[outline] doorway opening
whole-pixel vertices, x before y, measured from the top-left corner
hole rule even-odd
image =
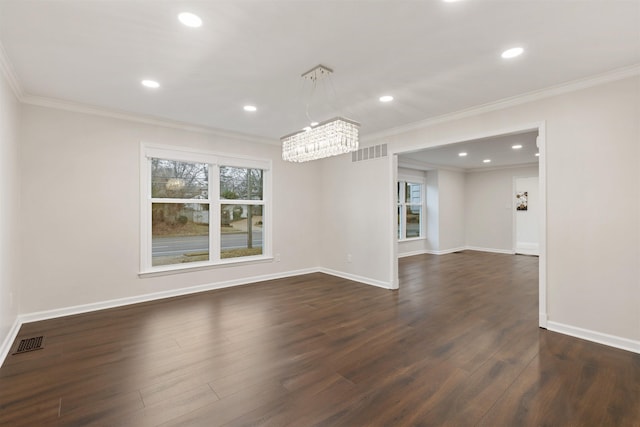
[[[393,176],[396,181],[421,180],[424,184],[425,208],[421,215],[424,221],[421,239],[398,239],[398,229],[395,229],[394,252],[396,261],[394,275],[398,277],[398,258],[420,254],[442,255],[463,250],[539,256],[538,278],[539,300],[539,326],[546,328],[546,216],[545,141],[544,122],[539,124],[446,141],[403,152],[395,152],[396,158]],[[396,221],[401,228],[402,216],[395,206]]]

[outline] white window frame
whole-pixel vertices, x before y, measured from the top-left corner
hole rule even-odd
[[[140,257],[140,276],[170,273],[257,262],[273,261],[272,251],[271,175],[272,165],[271,160],[217,153],[181,147],[151,144],[142,142],[140,146]],[[209,165],[208,199],[199,199],[198,203],[209,204],[209,260],[188,263],[152,266],[152,224],[151,211],[153,202],[173,202],[177,200],[152,198],[151,191],[151,158],[155,158],[196,163],[205,163]],[[260,255],[220,259],[220,208],[221,204],[250,204],[263,206],[263,233],[262,254]],[[220,198],[219,172],[221,166],[259,169],[263,169],[263,200],[226,200]]]
[[[398,176],[397,184],[400,187],[399,198],[396,203],[398,212],[399,222],[398,220],[399,234],[398,241],[401,242],[426,239],[425,220],[426,216],[426,193],[425,189],[426,185],[425,180],[421,178],[410,176]],[[420,204],[421,208],[419,228],[421,234],[417,237],[406,237],[406,206],[415,206],[415,203],[407,203],[405,191],[406,189],[406,183],[413,184],[417,184],[421,186],[420,198],[421,196]]]

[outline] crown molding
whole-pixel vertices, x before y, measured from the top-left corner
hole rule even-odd
[[[511,165],[499,166],[483,168],[474,168],[466,169],[464,173],[479,173],[495,171],[514,169],[526,168],[531,167],[538,167],[540,162],[530,162],[528,163],[517,164]]]
[[[19,81],[12,65],[1,42],[0,43],[0,69],[2,73],[6,79],[14,94],[16,98],[21,102],[24,96],[24,92]]]
[[[19,101],[26,104],[113,118],[134,122],[153,125],[206,134],[226,138],[237,138],[245,141],[278,146],[279,140],[235,132],[148,116],[52,98],[30,95],[24,92],[4,48],[0,41],[0,68],[14,94]],[[640,75],[640,63],[631,66],[535,91],[431,118],[392,128],[368,135],[361,135],[361,142],[374,142],[378,140],[395,136],[408,132],[425,128],[438,124],[474,116],[484,113],[503,109],[611,82],[635,76]]]
[[[238,132],[234,132],[172,120],[164,119],[100,107],[53,98],[31,95],[23,90],[12,65],[2,44],[0,41],[0,68],[15,96],[21,103],[40,107],[44,107],[111,118],[187,131],[207,134],[223,138],[229,138],[240,139],[244,141],[279,146],[281,141]]]
[[[193,132],[202,133],[219,137],[239,139],[249,142],[278,146],[281,141],[237,132],[226,131],[214,128],[147,116],[123,111],[88,105],[59,99],[30,95],[23,90],[12,65],[0,41],[0,69],[18,101],[24,104],[57,109],[117,119]]]
[[[262,144],[279,145],[279,141],[275,141],[271,139],[243,133],[229,131],[172,120],[164,119],[100,107],[92,106],[69,101],[64,101],[59,99],[30,95],[26,95],[20,100],[25,104],[74,112],[129,121],[132,122],[181,130],[200,133],[226,138],[242,139],[244,141]]]
[[[164,119],[84,104],[53,98],[31,95],[23,90],[12,65],[1,42],[0,43],[0,70],[5,77],[10,87],[18,101],[24,104],[93,115],[118,119],[139,123],[211,135],[223,138],[233,138],[249,142],[279,146],[281,141],[263,137],[218,129],[204,126],[194,125],[189,123]]]
[[[419,160],[408,158],[405,156],[403,157],[398,157],[398,167],[415,170],[425,171],[444,170],[455,172],[464,173],[466,169],[450,166],[437,165]]]
[[[424,171],[444,170],[448,171],[468,174],[469,173],[479,173],[503,170],[524,168],[531,167],[538,167],[539,163],[538,162],[534,162],[519,164],[500,166],[481,168],[461,168],[450,166],[437,165],[425,162],[419,160],[402,157],[398,157],[398,167],[415,170]]]
[[[25,104],[74,112],[123,120],[150,125],[206,134],[224,138],[229,138],[240,139],[244,141],[272,145],[279,145],[279,141],[271,139],[243,133],[228,131],[202,126],[190,124],[185,122],[175,121],[116,110],[99,107],[52,98],[29,95],[24,95],[21,100]]]
[[[444,115],[434,117],[385,130],[361,137],[362,142],[373,142],[378,140],[395,136],[408,132],[423,129],[438,124],[474,116],[485,113],[503,109],[555,96],[580,90],[627,78],[640,75],[640,63],[630,66],[562,84],[484,104]]]

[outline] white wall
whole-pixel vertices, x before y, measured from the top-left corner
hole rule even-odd
[[[0,72],[0,345],[8,335],[19,313],[20,292],[16,267],[18,260],[18,218],[20,213],[19,170],[18,166],[19,156],[18,130],[19,126],[19,104],[2,72]]]
[[[302,165],[286,163],[281,160],[279,146],[246,142],[242,140],[54,109],[24,105],[23,110],[21,175],[23,200],[21,218],[25,225],[21,238],[22,252],[20,265],[23,302],[20,312],[28,313],[87,304],[257,276],[270,275],[317,267],[321,261],[318,253],[320,224],[317,193],[319,165],[313,162]],[[139,161],[141,141],[152,143],[191,147],[203,150],[273,159],[273,254],[281,254],[281,261],[212,268],[207,270],[154,277],[139,278]]]
[[[513,221],[514,177],[523,177],[538,176],[538,167],[533,165],[528,167],[511,168],[471,172],[467,173],[465,179],[466,209],[465,221],[466,229],[466,245],[473,248],[508,252],[513,250],[513,238],[514,228]]]
[[[395,280],[392,263],[396,261],[393,252],[395,238],[393,223],[396,200],[396,185],[392,168],[393,158],[383,157],[356,162],[351,162],[351,156],[339,156],[320,160],[322,178],[317,183],[321,189],[321,196],[318,207],[322,213],[320,225],[322,237],[321,265],[333,273],[383,287],[391,287]],[[352,261],[347,261],[350,254]]]
[[[437,251],[440,246],[439,238],[440,234],[439,209],[438,176],[438,170],[431,170],[426,172],[426,187],[427,221],[427,226],[425,248],[428,251]]]
[[[368,140],[367,144],[388,143],[390,151],[395,153],[504,133],[508,130],[546,122],[547,275],[547,315],[551,325],[563,325],[578,333],[583,330],[631,341],[633,346],[640,346],[640,210],[638,194],[640,179],[640,77],[636,76],[520,104],[428,125],[389,137]]]
[[[439,251],[449,251],[461,249],[465,246],[465,231],[464,220],[466,207],[465,204],[465,174],[461,172],[457,172],[446,170],[438,170],[439,217]]]

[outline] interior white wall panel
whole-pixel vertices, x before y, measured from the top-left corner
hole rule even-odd
[[[560,324],[634,340],[640,340],[640,208],[638,194],[640,178],[640,77],[636,76],[550,97],[542,98],[496,110],[438,123],[383,139],[392,152],[400,152],[494,135],[531,125],[532,129],[545,122],[546,136],[546,177],[547,223],[546,231],[547,253],[547,307],[549,320]],[[381,141],[367,141],[373,145]]]
[[[0,72],[0,344],[9,334],[16,320],[18,314],[21,294],[17,266],[19,258],[18,244],[19,240],[19,228],[18,219],[21,214],[20,199],[19,138],[19,128],[20,106],[2,72]]]
[[[23,313],[28,313],[168,291],[196,286],[317,267],[320,259],[318,253],[320,221],[317,192],[318,164],[313,162],[302,165],[282,162],[279,146],[247,142],[243,140],[138,123],[130,121],[26,105],[23,110],[24,116],[21,139],[23,157],[21,167],[23,203],[21,213],[23,227],[20,269],[22,273],[21,284],[24,296]],[[188,147],[207,151],[269,159],[273,160],[273,252],[281,261],[219,267],[204,270],[154,277],[139,278],[140,224],[139,156],[141,142]]]

